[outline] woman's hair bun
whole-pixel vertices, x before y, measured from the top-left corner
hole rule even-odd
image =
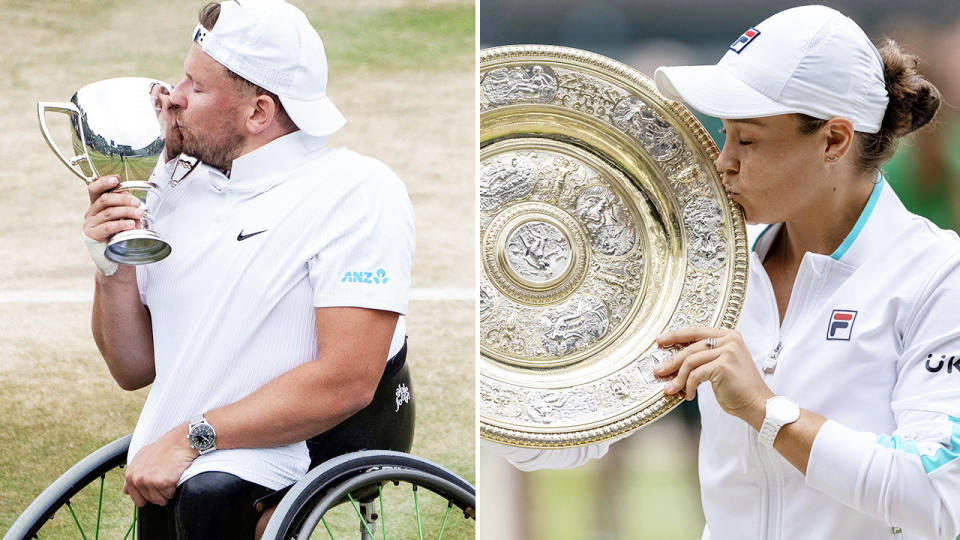
[[[901,137],[929,123],[939,108],[941,101],[941,94],[933,84],[921,75],[918,70],[919,58],[902,50],[899,44],[888,38],[879,48],[883,64],[885,83],[889,98],[889,102],[883,119],[880,132],[885,136],[892,138]]]

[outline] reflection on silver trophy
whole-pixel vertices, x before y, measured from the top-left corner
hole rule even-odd
[[[171,246],[150,228],[151,217],[146,202],[148,191],[157,187],[149,179],[165,145],[150,90],[157,84],[171,88],[165,83],[146,78],[125,77],[99,81],[83,87],[73,95],[70,103],[38,102],[38,111],[41,133],[53,152],[67,167],[88,184],[100,176],[118,174],[121,182],[115,190],[121,190],[139,199],[146,211],[140,222],[140,228],[117,233],[109,239],[106,251],[107,258],[120,264],[136,265],[159,261],[171,253]],[[49,133],[45,116],[47,112],[65,113],[70,117],[74,157],[68,159],[54,142]]]

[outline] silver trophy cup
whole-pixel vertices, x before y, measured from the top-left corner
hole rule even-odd
[[[53,152],[64,164],[87,184],[104,175],[119,174],[120,182],[117,188],[139,199],[145,211],[139,228],[118,233],[109,238],[105,256],[118,264],[137,265],[159,261],[171,253],[171,246],[150,228],[151,218],[146,203],[147,193],[158,186],[148,181],[165,145],[150,90],[157,84],[171,88],[167,83],[146,78],[125,77],[99,81],[83,87],[73,95],[70,103],[38,102],[38,113],[41,133]],[[47,112],[65,113],[70,117],[72,142],[74,156],[69,158],[59,149],[49,134],[45,116]]]

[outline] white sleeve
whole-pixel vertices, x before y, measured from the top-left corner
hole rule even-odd
[[[579,466],[592,459],[598,459],[604,456],[612,443],[620,439],[614,439],[585,446],[547,450],[513,447],[485,440],[481,442],[485,447],[504,458],[519,470],[527,472],[542,469],[567,469]]]
[[[141,304],[147,306],[146,293],[149,284],[149,269],[144,265],[136,265],[135,269],[139,293]]]
[[[806,482],[810,486],[861,512],[901,528],[904,532],[924,537],[953,540],[960,532],[960,384],[960,274],[955,269],[929,283],[903,334],[903,351],[897,362],[898,378],[892,392],[891,405],[898,428],[891,434],[875,434],[855,431],[832,421],[825,423],[816,436],[808,464]]]
[[[317,236],[323,240],[318,243],[316,254],[308,261],[309,277],[313,287],[315,307],[352,306],[406,313],[415,240],[413,210],[404,185],[386,166],[377,162],[369,176],[338,193],[318,223]]]

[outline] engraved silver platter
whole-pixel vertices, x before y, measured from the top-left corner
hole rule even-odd
[[[679,396],[667,398],[651,369],[673,353],[656,348],[655,337],[666,330],[687,326],[735,327],[742,303],[747,277],[747,245],[741,210],[728,199],[713,165],[718,150],[700,124],[681,104],[664,100],[644,75],[607,57],[571,48],[525,45],[481,50],[480,87],[480,239],[482,266],[480,289],[480,417],[482,438],[514,446],[537,448],[572,447],[615,438],[661,417],[681,401]]]

